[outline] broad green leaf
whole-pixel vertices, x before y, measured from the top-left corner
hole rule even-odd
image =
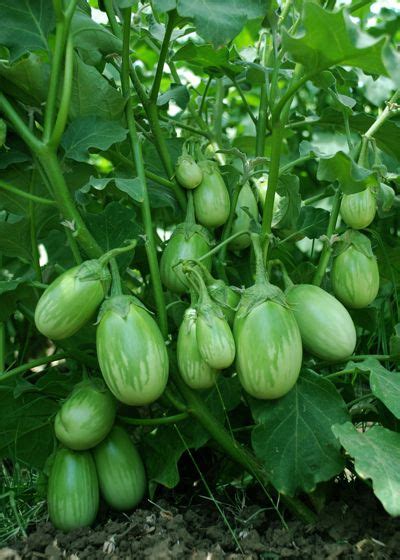
[[[1,16],[0,37],[0,45],[7,47],[10,53],[10,62],[14,61],[27,52],[35,50],[48,50],[47,39],[49,33],[53,30],[55,23],[55,19],[51,0],[0,0],[0,12]]]
[[[177,0],[151,0],[151,3],[154,10],[162,12],[166,12],[175,9],[177,4]]]
[[[118,189],[123,192],[127,193],[132,199],[140,203],[144,202],[143,201],[143,190],[141,181],[139,177],[131,178],[133,179],[116,178],[115,183]]]
[[[95,115],[104,120],[117,120],[122,114],[125,103],[121,94],[116,88],[112,87],[105,77],[94,67],[86,64],[76,55],[74,62],[74,78],[72,90],[71,105],[69,115],[71,119]]]
[[[355,362],[351,361],[346,365],[346,369],[354,368],[356,371],[358,370],[363,372],[370,373],[369,381],[372,393],[398,418],[400,419],[400,372],[387,370],[377,359],[370,357],[360,362]]]
[[[325,10],[317,4],[312,2],[305,2],[301,19],[303,30],[296,36],[289,35],[287,31],[283,31],[283,46],[290,54],[293,60],[303,65],[308,73],[314,74],[337,65],[347,65],[360,68],[366,73],[388,76],[394,75],[398,58],[388,45],[385,37],[376,39],[363,32],[358,24],[352,22],[345,9],[333,12]]]
[[[374,426],[364,433],[357,431],[351,423],[348,422],[342,425],[337,424],[331,429],[346,450],[354,459],[355,470],[362,479],[372,479],[374,493],[381,502],[386,511],[393,516],[400,516],[400,434],[379,426]]]
[[[310,206],[301,206],[299,217],[297,222],[296,231],[310,239],[315,239],[326,233],[330,215],[328,211],[321,208],[317,208]]]
[[[190,99],[190,95],[186,86],[178,84],[171,84],[170,89],[159,96],[157,100],[157,105],[162,106],[168,104],[169,100],[174,100],[176,103],[182,110],[185,109]]]
[[[188,63],[201,68],[209,74],[214,75],[226,74],[231,75],[240,73],[243,69],[242,67],[234,63],[230,59],[230,53],[227,47],[222,47],[215,49],[210,45],[197,44],[190,40],[175,53],[172,60],[182,60]]]
[[[112,145],[125,139],[128,131],[115,121],[108,121],[96,116],[91,116],[83,118],[78,118],[71,122],[67,128],[62,138],[61,144],[65,152],[65,157],[76,161],[87,162],[89,158],[89,148],[96,148],[102,150],[106,150]]]
[[[46,63],[35,53],[31,53],[29,56],[23,58],[12,64],[5,62],[0,62],[0,85],[2,90],[6,93],[31,106],[39,106],[44,103],[47,97],[50,73],[50,66]]]
[[[0,394],[0,408],[2,412],[2,421],[0,433],[0,457],[21,461],[38,468],[42,468],[48,456],[53,450],[55,441],[51,419],[58,409],[58,402],[36,393],[24,392],[16,398],[14,394],[17,383],[14,379],[2,384]]]
[[[201,37],[217,46],[225,45],[229,41],[233,39],[242,29],[249,19],[265,16],[267,9],[265,2],[262,0],[246,0],[246,2],[239,0],[205,0],[195,3],[191,0],[178,0],[177,3],[178,12],[181,16],[193,18],[195,23],[197,32]]]
[[[26,261],[30,261],[32,257],[32,249],[30,235],[30,227],[28,219],[19,217],[15,217],[14,221],[5,221],[0,218],[0,252],[7,256],[20,258]]]
[[[87,224],[93,235],[105,252],[113,248],[122,246],[128,240],[135,239],[141,232],[137,222],[135,210],[124,206],[117,202],[110,202],[103,212],[96,214],[92,213],[88,213],[86,217]]]
[[[341,151],[329,158],[321,158],[318,165],[317,178],[321,181],[338,182],[343,193],[346,194],[353,194],[364,190],[368,187],[376,187],[380,184],[375,173],[358,165],[346,154]]]
[[[129,195],[131,199],[140,204],[143,200],[142,188],[138,177],[129,178],[123,177],[114,177],[100,178],[90,177],[89,182],[80,189],[81,192],[86,193],[90,192],[91,187],[97,190],[104,190],[110,183],[114,183],[119,190]],[[170,207],[175,210],[178,210],[176,198],[172,190],[166,187],[160,185],[150,180],[147,180],[147,187],[149,196],[150,204],[153,208],[159,208]]]
[[[250,405],[257,425],[252,432],[252,446],[257,456],[261,460],[272,483],[279,492],[291,496],[302,490],[308,493],[314,490],[318,483],[330,479],[343,469],[344,463],[337,440],[332,435],[332,425],[342,423],[349,419],[345,403],[333,384],[310,370],[304,370],[294,388],[285,397],[272,401],[260,401],[252,399]]]
[[[71,29],[75,47],[79,53],[84,62],[91,65],[96,66],[103,64],[103,56],[114,53],[119,54],[122,49],[122,41],[116,37],[103,26],[97,23],[87,14],[77,9],[71,23]]]
[[[16,163],[19,163],[29,161],[30,159],[29,155],[23,152],[21,152],[16,149],[13,149],[7,152],[0,152],[0,170],[3,170]]]
[[[301,199],[299,192],[299,180],[297,176],[289,174],[284,174],[279,177],[277,192],[279,198],[276,197],[274,207],[272,227],[278,229],[291,229],[296,227],[300,213]]]

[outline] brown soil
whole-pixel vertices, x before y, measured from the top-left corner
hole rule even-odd
[[[70,560],[99,559],[117,560],[140,559],[162,560],[177,559],[200,560],[241,559],[250,560],[261,559],[276,560],[286,558],[343,560],[362,559],[398,559],[400,555],[400,519],[391,519],[371,494],[353,492],[337,501],[333,501],[320,513],[316,526],[306,526],[299,521],[287,518],[287,529],[282,525],[274,512],[259,505],[251,505],[231,507],[221,506],[242,550],[238,546],[226,524],[213,503],[207,500],[186,506],[174,506],[174,498],[160,499],[155,506],[149,502],[143,502],[142,507],[129,516],[117,515],[91,529],[78,530],[66,535],[58,531],[49,523],[44,523],[32,528],[27,539],[0,550],[0,560],[39,559],[60,560],[65,557]]]

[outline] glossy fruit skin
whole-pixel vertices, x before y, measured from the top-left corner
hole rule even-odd
[[[354,246],[350,246],[334,259],[331,275],[332,288],[336,297],[347,307],[357,309],[363,308],[369,305],[376,297],[379,290],[379,271],[376,259],[375,257],[369,257],[355,248]]]
[[[240,294],[229,286],[227,286],[223,280],[216,279],[211,283],[207,285],[207,290],[213,301],[219,305],[229,325],[232,326],[238,304],[240,300]]]
[[[203,176],[202,171],[200,167],[190,155],[183,155],[178,158],[176,169],[176,177],[178,181],[184,188],[189,189],[194,189],[201,183]]]
[[[206,389],[211,387],[215,384],[217,375],[217,370],[209,366],[206,361],[202,358],[198,348],[196,333],[196,329],[197,313],[195,309],[190,308],[185,311],[183,320],[179,330],[177,344],[177,358],[179,371],[183,379],[188,386],[194,389]]]
[[[196,336],[199,353],[209,366],[216,369],[224,369],[228,367],[233,363],[235,356],[235,344],[232,332],[227,322],[219,308],[213,304],[204,304],[198,308],[198,314],[196,324]]]
[[[342,199],[340,211],[341,216],[346,224],[353,229],[362,229],[368,227],[372,222],[375,216],[377,207],[376,198],[371,189],[367,187],[365,190],[357,193],[348,195],[344,194]]]
[[[120,511],[129,510],[136,506],[142,499],[145,493],[146,487],[146,477],[143,462],[136,448],[127,433],[120,426],[115,426],[105,440],[102,441],[93,451],[101,494],[106,502],[113,508]]]
[[[62,405],[56,416],[54,424],[55,433],[59,441],[68,448],[75,450],[85,450],[94,447],[104,439],[111,429],[115,420],[116,408],[116,403],[114,398],[99,378],[92,381],[83,382],[77,385],[71,394]]]
[[[205,227],[215,228],[225,224],[229,216],[230,208],[230,198],[227,188],[216,163],[209,161],[200,161],[199,165],[202,171],[203,177],[202,181],[199,186],[195,189],[193,194],[194,198],[195,213],[197,221]]]
[[[258,215],[258,207],[256,199],[249,183],[245,183],[241,189],[239,195],[235,210],[236,214],[232,227],[231,234],[232,235],[246,229],[249,229],[251,218],[247,212],[248,210],[255,221],[257,221]],[[251,242],[249,234],[243,234],[229,243],[229,247],[233,250],[242,250],[250,246]]]
[[[160,262],[160,273],[162,282],[166,288],[175,293],[181,294],[189,291],[189,285],[185,275],[182,271],[181,265],[175,266],[180,261],[186,259],[197,259],[207,253],[210,249],[210,238],[201,226],[184,224],[180,224],[175,230],[163,252]],[[207,269],[211,269],[212,258],[210,257],[201,261]]]
[[[302,344],[299,329],[292,313],[288,308],[270,299],[257,305],[244,317],[235,319],[234,330],[236,346],[236,366],[240,382],[247,393],[258,399],[275,399],[283,396],[295,385],[300,372],[302,360]]]
[[[48,508],[50,519],[55,527],[65,532],[82,527],[90,526],[96,518],[99,504],[99,489],[95,465],[91,453],[87,451],[74,451],[64,448],[57,450],[51,469],[48,484]]]
[[[110,275],[107,269],[99,264],[97,260],[92,260],[68,270],[51,283],[41,296],[35,310],[35,324],[40,332],[51,339],[58,340],[72,336],[77,332],[91,319],[107,293],[110,282]]]
[[[133,406],[145,405],[153,402],[158,399],[163,392],[167,383],[169,366],[166,346],[161,333],[154,319],[136,298],[128,296],[114,296],[105,302],[102,308],[96,336],[98,362],[106,384],[115,397],[123,403]]]
[[[311,353],[327,361],[340,361],[350,357],[356,347],[356,330],[351,317],[345,307],[333,296],[319,287],[308,284],[300,284],[288,289],[286,295],[287,301],[295,317],[299,327],[304,347]]]

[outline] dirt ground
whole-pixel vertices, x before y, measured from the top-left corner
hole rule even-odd
[[[105,521],[90,529],[78,530],[66,535],[58,531],[49,523],[44,523],[32,528],[26,540],[10,544],[8,549],[0,549],[0,560],[41,559],[60,560],[64,558],[71,560],[98,559],[118,560],[141,559],[162,560],[177,559],[200,560],[241,559],[250,560],[261,559],[276,560],[286,558],[345,560],[366,558],[379,559],[400,559],[400,519],[392,519],[383,510],[377,500],[362,487],[364,491],[353,490],[330,502],[320,514],[316,526],[306,526],[286,515],[287,529],[273,512],[260,504],[228,506],[221,505],[228,522],[236,537],[236,543],[227,524],[212,502],[197,496],[196,503],[184,504],[181,496],[168,495],[152,503],[144,501],[141,508],[130,515],[114,515],[111,520],[105,510],[100,515]]]

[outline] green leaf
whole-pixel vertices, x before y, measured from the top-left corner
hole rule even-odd
[[[195,43],[191,40],[190,40],[173,55],[173,60],[182,60],[194,66],[200,67],[207,73],[213,75],[219,75],[223,74],[232,75],[242,72],[243,68],[239,65],[235,64],[230,61],[230,53],[227,47],[222,47],[215,49],[210,45],[201,45]]]
[[[55,25],[55,19],[51,0],[36,0],[33,2],[29,0],[0,0],[1,25],[0,28],[0,44],[8,48],[10,53],[10,62],[14,61],[27,52],[34,50],[48,50],[47,39],[48,35],[53,29]]]
[[[26,261],[30,261],[32,257],[32,250],[30,236],[30,227],[28,219],[19,217],[18,216],[12,221],[5,221],[0,219],[0,252],[7,256],[20,258]]]
[[[161,12],[166,12],[172,10],[176,8],[177,0],[151,0],[151,2],[153,9],[158,11]]]
[[[301,199],[299,192],[299,179],[297,176],[289,174],[284,174],[279,177],[277,193],[280,197],[277,204],[274,207],[272,227],[278,229],[289,229],[296,228],[300,213]]]
[[[400,323],[397,323],[394,328],[394,333],[391,335],[389,343],[390,349],[390,354],[393,356],[400,356]]]
[[[77,9],[71,23],[71,29],[74,41],[74,45],[83,61],[87,64],[98,66],[103,64],[103,56],[114,53],[119,54],[122,49],[122,42],[103,26],[97,23],[87,14]]]
[[[398,418],[400,418],[400,372],[387,370],[377,359],[370,357],[360,362],[355,362],[351,361],[346,364],[346,369],[352,369],[370,374],[369,382],[372,393]]]
[[[54,445],[54,439],[51,416],[56,413],[58,406],[57,402],[42,395],[25,391],[16,398],[14,393],[18,383],[15,379],[2,384],[0,394],[0,408],[2,412],[2,428],[0,432],[0,457],[23,462],[38,468],[42,468],[48,456],[52,452]]]
[[[321,208],[317,208],[310,206],[301,207],[296,229],[298,233],[304,235],[310,239],[315,239],[326,233],[329,220],[329,212]]]
[[[118,189],[123,192],[127,193],[132,199],[140,203],[144,202],[143,201],[143,192],[142,183],[138,176],[132,179],[115,178],[115,183]]]
[[[71,105],[69,113],[70,119],[80,118],[92,115],[95,115],[104,120],[115,120],[121,117],[125,103],[123,97],[117,89],[111,86],[107,79],[94,67],[84,63],[77,55],[75,55],[74,66],[74,76],[71,99]]]
[[[379,426],[374,426],[363,433],[357,430],[350,422],[340,425],[336,425],[331,429],[346,450],[354,459],[355,470],[362,479],[372,479],[374,493],[381,502],[386,511],[391,515],[396,516],[400,515],[400,434]]]
[[[172,83],[169,90],[160,95],[157,100],[157,105],[162,106],[168,104],[171,99],[175,101],[178,106],[183,110],[185,109],[190,99],[190,95],[186,86]]]
[[[257,456],[261,460],[272,483],[278,491],[286,495],[292,496],[298,491],[302,490],[308,493],[314,490],[319,482],[328,480],[343,470],[344,464],[338,443],[333,436],[331,427],[335,424],[344,422],[349,418],[345,403],[333,384],[310,370],[304,370],[294,388],[282,398],[272,401],[259,401],[252,399],[250,403],[252,413],[257,424],[252,433],[252,446]]]
[[[318,165],[317,176],[318,180],[331,182],[338,181],[341,189],[344,194],[353,194],[364,190],[368,187],[376,187],[380,184],[375,173],[356,164],[348,155],[340,151],[329,158],[321,158]]]
[[[367,73],[388,76],[395,75],[395,70],[398,66],[397,55],[391,50],[385,37],[376,39],[362,31],[359,24],[352,22],[345,9],[333,12],[324,9],[314,2],[305,2],[301,19],[303,30],[296,37],[289,35],[287,31],[283,31],[283,46],[290,54],[293,60],[303,65],[308,73],[316,74],[321,71],[337,65],[347,65],[360,68]]]
[[[23,162],[30,161],[29,155],[20,151],[13,149],[7,152],[0,152],[0,170],[3,170],[14,164]]]
[[[87,162],[89,158],[88,148],[96,148],[102,150],[106,150],[115,143],[123,141],[127,135],[127,130],[118,123],[113,121],[108,121],[96,116],[90,116],[76,119],[69,124],[62,138],[61,144],[65,152],[65,157],[76,161]]]
[[[267,8],[263,0],[246,0],[246,2],[239,0],[205,0],[195,3],[191,0],[178,0],[177,5],[179,15],[187,17],[193,18],[195,23],[197,32],[201,37],[217,46],[225,45],[229,41],[233,39],[242,29],[248,20],[263,16],[267,13]]]
[[[84,193],[88,193],[92,187],[97,190],[104,190],[110,183],[114,182],[117,188],[121,191],[129,195],[131,199],[140,204],[143,200],[142,186],[138,177],[129,178],[123,177],[118,177],[96,178],[91,176],[87,184],[86,184],[79,190]],[[167,187],[162,186],[150,180],[147,180],[147,186],[150,204],[154,208],[158,208],[171,207],[175,212],[178,208],[176,198],[172,190]]]
[[[137,222],[135,210],[124,206],[117,202],[110,202],[103,212],[97,214],[87,213],[85,220],[89,228],[96,240],[105,251],[122,246],[126,240],[135,239],[141,231]]]
[[[35,53],[31,53],[29,56],[23,58],[12,64],[5,62],[0,62],[0,85],[2,90],[8,94],[31,106],[39,106],[44,103],[47,97],[50,72],[50,66],[46,63]]]

